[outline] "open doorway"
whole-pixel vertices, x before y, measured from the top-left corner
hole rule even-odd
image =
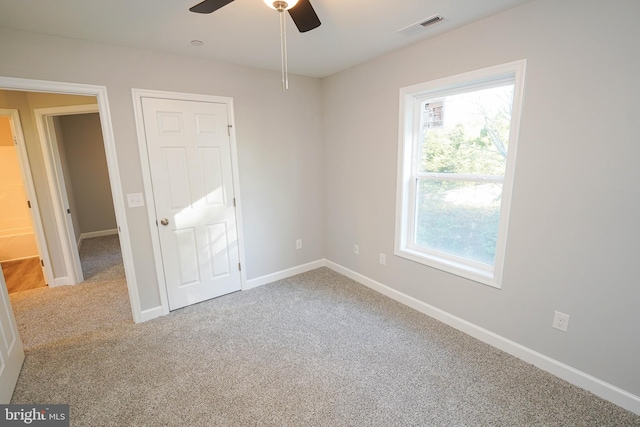
[[[11,300],[25,348],[103,327],[116,320],[131,321],[134,304],[131,300],[125,266],[128,257],[124,257],[119,235],[120,221],[116,221],[111,176],[105,143],[98,97],[55,93],[0,89],[0,111],[14,111],[21,123],[18,130],[23,138],[11,138],[12,148],[24,151],[23,174],[32,181],[31,195],[27,190],[26,202],[31,205],[33,216],[39,224],[41,233],[33,233],[39,249],[33,258],[45,265],[45,281],[51,287],[11,293]],[[104,301],[105,312],[84,310],[82,301],[87,301],[89,288],[99,288],[97,301]],[[60,307],[70,303],[67,317],[45,318],[49,307]],[[20,313],[28,312],[29,326],[20,325]],[[83,282],[82,290],[75,286],[59,286]],[[79,267],[80,274],[74,274],[73,267]],[[65,219],[71,224],[68,228],[64,226]],[[48,336],[52,330],[57,337]],[[23,270],[21,280],[27,274]]]
[[[36,117],[44,125],[45,135],[50,135],[41,141],[50,148],[55,160],[52,170],[54,176],[49,177],[50,184],[57,179],[60,192],[61,212],[66,215],[68,227],[61,230],[70,240],[70,270],[75,270],[75,283],[89,282],[94,283],[125,280],[116,219],[113,203],[100,120],[96,104],[86,106],[62,107],[36,110]],[[78,269],[77,260],[80,264]]]
[[[23,165],[28,163],[19,149],[18,139],[22,135],[17,135],[16,128],[20,126],[17,122],[17,110],[0,109],[0,261],[9,293],[13,293],[47,286],[39,249],[39,240],[31,210],[31,202],[25,177]]]
[[[0,106],[13,108],[0,110],[9,122],[11,134],[6,136],[3,149],[8,155],[2,157],[8,162],[12,159],[14,173],[30,179],[32,186],[14,184],[17,178],[7,177],[7,195],[17,195],[6,200],[3,211],[10,211],[6,223],[20,225],[20,229],[4,231],[14,253],[8,255],[8,260],[40,258],[40,265],[45,267],[44,277],[49,286],[77,284],[84,281],[79,253],[83,242],[91,238],[118,235],[118,228],[113,201],[101,124],[96,97],[35,92],[0,90]],[[28,229],[30,214],[39,225],[37,233]],[[19,223],[16,212],[21,212],[25,218]],[[23,277],[27,271],[20,271]]]
[[[65,264],[66,276],[56,278],[56,284],[78,284],[84,281],[86,267],[80,256],[82,245],[84,241],[101,237],[118,235],[118,229],[113,201],[98,107],[94,104],[40,108],[34,110],[47,176],[63,258]]]

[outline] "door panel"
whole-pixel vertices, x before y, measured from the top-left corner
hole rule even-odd
[[[231,162],[230,138],[228,132],[227,104],[150,98],[142,98],[143,114],[153,191],[169,306],[171,310],[241,289],[241,281],[238,266],[239,260]],[[167,225],[163,225],[162,219],[167,219]]]
[[[9,403],[24,360],[24,354],[23,347],[18,334],[17,327],[11,306],[4,276],[0,266],[0,404],[7,404]]]

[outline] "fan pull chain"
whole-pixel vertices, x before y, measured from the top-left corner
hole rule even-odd
[[[284,90],[288,89],[288,60],[287,56],[286,33],[286,21],[285,17],[284,10],[279,10],[280,20],[281,46],[281,59],[282,81],[282,89]]]

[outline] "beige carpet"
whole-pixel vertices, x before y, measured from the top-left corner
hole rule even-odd
[[[73,286],[45,287],[11,294],[10,297],[20,333],[25,349],[53,343],[64,339],[118,324],[133,322],[119,244],[118,235],[83,240],[80,254],[85,283]]]
[[[85,282],[123,282],[125,278],[121,252],[118,235],[111,235],[107,236],[84,239],[79,253]]]
[[[245,292],[239,292],[175,311],[169,315],[140,325],[112,318],[102,328],[86,331],[81,326],[75,335],[53,342],[30,347],[11,403],[70,403],[73,426],[640,426],[640,417],[631,413],[366,288],[326,268],[320,269]],[[94,293],[75,287],[82,294],[87,318],[77,322],[91,322],[96,312],[88,308],[104,305],[105,294]]]

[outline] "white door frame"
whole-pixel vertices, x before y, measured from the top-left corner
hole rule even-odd
[[[166,283],[157,225],[157,220],[153,195],[151,176],[144,125],[142,105],[142,98],[153,98],[226,104],[230,126],[229,130],[230,140],[232,175],[234,192],[236,200],[236,217],[239,257],[241,265],[245,265],[244,243],[242,222],[236,137],[233,102],[233,98],[229,97],[139,89],[132,89],[138,144],[140,155],[146,202],[152,241],[154,259],[158,278],[158,289],[161,300],[162,315],[169,314],[169,308]],[[241,282],[241,289],[246,289],[246,269],[242,267],[240,272]]]
[[[34,92],[45,92],[65,94],[95,96],[97,101],[106,154],[108,171],[119,234],[124,267],[133,319],[137,323],[144,321],[141,308],[132,251],[121,181],[119,167],[106,87],[102,86],[82,84],[25,79],[0,76],[0,89],[16,90]]]
[[[23,182],[25,186],[30,204],[29,215],[31,216],[39,258],[44,262],[43,272],[46,283],[51,285],[55,281],[47,248],[44,230],[39,212],[40,212],[32,176],[30,164],[26,149],[26,145],[22,129],[19,113],[18,109],[0,109],[0,116],[9,117],[12,134],[17,150],[18,158]]]
[[[69,204],[56,135],[51,121],[53,117],[78,114],[99,113],[98,104],[86,104],[82,105],[34,109],[35,120],[44,160],[57,228],[65,263],[67,276],[55,279],[55,286],[62,285],[74,285],[84,281],[78,248],[78,237],[75,233],[70,215],[77,215],[77,212],[68,213]]]

